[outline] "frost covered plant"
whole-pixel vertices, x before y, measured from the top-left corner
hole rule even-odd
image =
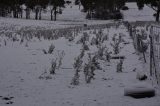
[[[75,37],[72,36],[68,37],[68,41],[70,41],[70,42],[74,40],[74,38]]]
[[[73,78],[71,82],[71,85],[79,85],[79,77],[80,77],[79,73],[81,69],[83,61],[82,61],[80,56],[79,55],[76,59],[75,57],[75,64],[74,62],[73,66],[75,70],[75,73]]]
[[[39,77],[39,79],[43,79],[47,80],[52,79],[52,76],[46,72],[48,71],[46,69]]]
[[[64,50],[62,51],[58,51],[58,59],[59,57],[58,62],[57,69],[59,69],[61,67],[63,58],[64,58],[65,54]]]
[[[102,39],[102,44],[105,40],[106,42],[109,38],[108,39],[108,34],[107,34],[103,36]]]
[[[108,40],[108,35],[106,34],[105,36],[102,29],[101,29],[97,32],[99,33],[94,34],[97,36],[95,38],[94,36],[91,40],[91,45],[101,45],[104,41]]]
[[[104,52],[105,60],[109,62],[110,62],[112,52],[109,52],[108,48],[107,50],[106,48]]]
[[[146,52],[148,48],[147,32],[146,34],[145,30],[144,30],[139,31],[138,29],[137,33],[138,31],[137,36],[137,48],[139,52]],[[157,37],[155,34],[155,38],[158,43],[159,41],[159,36],[157,33]]]
[[[102,38],[104,34],[103,35],[103,30],[101,28],[96,35],[96,38],[100,44],[100,41],[102,44]]]
[[[48,54],[52,54],[55,48],[56,47],[52,44],[51,44],[48,51]]]
[[[86,41],[89,41],[89,36],[87,32],[84,32],[82,36],[78,42],[76,43],[78,44],[83,43],[81,44],[86,44]]]
[[[84,71],[85,79],[86,83],[90,83],[92,79],[94,79],[95,74],[95,70],[98,69],[100,69],[99,63],[97,61],[97,57],[95,56],[91,57],[91,54],[87,54],[89,55],[89,57],[87,65],[86,63],[84,67]]]
[[[54,76],[56,69],[57,65],[56,60],[52,60],[51,64],[50,73],[51,74],[53,74]]]
[[[79,70],[76,70],[76,72],[71,82],[71,85],[79,85],[79,79],[80,75],[79,74]]]
[[[90,49],[89,48],[87,44],[83,44],[82,46],[84,51],[85,49],[86,51]]]
[[[96,29],[94,29],[93,34],[96,34]]]
[[[52,54],[55,48],[55,47],[52,43],[49,47],[48,51],[44,49],[42,50],[44,54]]]
[[[74,69],[76,69],[80,70],[83,62],[81,58],[80,57],[79,55],[76,59],[75,57],[75,61],[73,65]]]
[[[103,58],[104,52],[106,47],[104,46],[98,46],[98,50],[97,55],[99,59],[103,60]]]
[[[97,39],[94,37],[91,39],[91,43],[89,44],[93,45],[97,45],[98,43]]]
[[[119,63],[117,65],[117,72],[122,72],[123,66],[123,64],[124,60],[122,58]]]
[[[83,58],[85,54],[85,50],[83,49],[82,49],[80,54],[79,57],[82,58]]]
[[[119,53],[121,48],[120,49],[120,45],[122,42],[121,43],[122,39],[120,35],[117,39],[116,36],[117,38],[117,34],[115,34],[112,39],[113,43],[112,41],[110,44],[113,48],[114,54],[118,54]]]

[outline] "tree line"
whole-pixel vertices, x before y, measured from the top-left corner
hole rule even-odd
[[[15,18],[21,18],[23,17],[23,13],[25,10],[25,17],[26,19],[30,19],[30,15],[31,11],[34,11],[35,13],[35,19],[37,20],[41,20],[41,15],[42,11],[46,9],[49,5],[50,9],[50,12],[51,20],[53,20],[53,16],[55,21],[56,19],[57,14],[61,12],[61,8],[64,7],[65,1],[63,0],[0,0],[0,16],[5,17],[7,17],[9,15]]]
[[[42,11],[46,9],[48,6],[50,9],[50,19],[55,21],[58,13],[62,13],[62,8],[64,8],[66,3],[68,4],[72,2],[70,0],[64,1],[66,0],[0,0],[0,16],[5,17],[10,16],[16,18],[22,18],[24,14],[26,19],[31,19],[30,14],[32,10],[35,14],[35,19],[37,20],[41,20],[42,16],[41,18]],[[93,18],[100,19],[119,19],[123,18],[121,12],[120,14],[120,9],[122,9],[125,5],[125,3],[129,0],[74,0],[75,4],[84,6],[83,7],[83,11],[86,12],[87,12],[87,18],[89,19]],[[159,21],[160,13],[160,0],[133,0],[137,2],[137,7],[138,5],[139,9],[143,9],[144,5],[146,5],[154,10],[156,13],[154,14],[156,18],[156,21]],[[25,5],[25,9],[24,7]],[[25,13],[23,13],[24,11]]]
[[[0,0],[0,16],[5,17],[9,16],[8,15],[15,18],[22,18],[24,14],[26,19],[31,19],[30,14],[32,10],[35,14],[35,19],[37,20],[41,20],[42,16],[41,18],[42,11],[46,9],[48,6],[50,9],[50,19],[52,20],[56,20],[57,14],[62,12],[62,9],[66,3],[72,2],[70,1],[69,0],[65,2],[65,0]],[[120,13],[119,10],[121,7],[125,5],[126,0],[75,0],[74,2],[79,5],[79,4],[83,6],[83,7],[84,12],[88,12],[87,13],[88,18],[107,19],[109,18],[107,17],[113,18],[114,14],[119,13]],[[25,9],[24,7],[25,5]],[[24,13],[22,12],[26,12]]]
[[[94,15],[93,17],[101,19],[106,19],[110,18],[109,19],[117,18],[121,18],[123,17],[119,17],[120,13],[120,9],[124,6],[125,6],[125,4],[127,0],[80,0],[82,5],[83,5],[84,9],[84,11],[87,11],[89,16],[92,16],[92,12],[93,14],[94,12],[93,16]]]

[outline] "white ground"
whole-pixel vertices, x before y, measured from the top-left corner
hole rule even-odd
[[[126,6],[130,7],[129,8],[129,10],[125,11],[123,11],[124,16],[124,20],[129,21],[155,21],[155,17],[152,15],[156,12],[153,10],[149,7],[145,5],[143,9],[144,10],[140,10],[137,8],[137,4],[135,3],[126,3]]]
[[[20,44],[20,41],[13,42],[13,37],[15,37],[21,40],[20,36],[23,32],[19,35],[15,35],[15,31],[25,26],[30,27],[30,29],[40,27],[44,27],[47,29],[61,28],[66,27],[78,25],[82,25],[87,22],[89,24],[96,24],[109,23],[113,21],[86,21],[83,17],[82,13],[74,11],[74,12],[68,8],[63,11],[73,12],[73,18],[68,18],[70,15],[64,13],[62,17],[59,15],[59,21],[55,22],[45,21],[23,20],[11,19],[0,18],[0,30],[1,34],[0,39],[0,106],[6,106],[9,101],[13,102],[12,106],[75,106],[137,106],[135,105],[144,106],[160,106],[160,92],[156,89],[157,92],[155,97],[150,98],[136,99],[129,97],[124,96],[124,88],[127,87],[138,84],[145,85],[150,85],[149,81],[140,82],[136,79],[136,75],[138,71],[144,71],[149,72],[144,67],[143,62],[143,58],[141,61],[139,58],[140,56],[136,54],[132,42],[133,42],[128,33],[127,29],[122,25],[117,28],[113,27],[108,29],[104,29],[104,34],[109,34],[109,41],[107,41],[107,47],[111,49],[110,43],[113,35],[121,33],[125,35],[124,38],[126,42],[129,42],[121,51],[119,55],[124,55],[126,58],[124,62],[124,68],[122,73],[116,73],[116,65],[118,61],[113,60],[109,63],[105,62],[104,61],[100,62],[103,70],[96,70],[95,80],[92,80],[91,84],[86,84],[84,78],[83,72],[80,73],[80,85],[76,86],[70,85],[70,83],[75,73],[73,69],[74,58],[80,54],[81,44],[76,44],[76,42],[80,37],[83,33],[83,31],[79,33],[73,42],[69,42],[66,38],[63,37],[56,40],[44,40],[42,37],[40,41],[36,38],[31,39],[30,41],[24,40],[22,44]],[[57,58],[57,52],[64,50],[65,54],[62,64],[61,68],[57,70],[55,75],[47,75],[52,77],[52,79],[44,80],[46,79],[39,79],[39,76],[46,71],[49,72],[50,67],[52,59]],[[125,20],[131,19],[131,21],[138,20],[143,20],[142,18],[150,20],[150,18],[146,18],[141,13],[141,17],[137,16],[137,19],[128,17],[136,16],[137,12],[134,12],[132,7],[128,12],[124,12],[125,16]],[[52,43],[56,46],[53,54],[44,54],[42,50],[44,49],[47,50]],[[15,97],[8,101],[2,99],[5,97]],[[90,51],[98,50],[95,47],[90,45]],[[94,35],[92,29],[92,33],[86,32],[90,34],[90,38]],[[10,35],[9,31],[13,36],[5,37]],[[149,13],[149,17],[151,17],[151,13]],[[136,68],[136,72],[132,71]],[[132,16],[127,14],[131,14],[132,10]],[[154,20],[152,16],[151,20]],[[79,18],[75,22],[76,18]],[[4,45],[6,40],[6,46]],[[133,4],[129,6],[134,6]]]

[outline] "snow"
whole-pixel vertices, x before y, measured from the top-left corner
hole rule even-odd
[[[128,8],[130,9],[126,11],[122,11],[122,12],[124,16],[124,20],[127,21],[155,21],[155,17],[152,15],[156,12],[149,7],[145,5],[143,9],[141,10],[139,10],[136,3],[126,3],[126,6],[130,7]]]
[[[135,105],[144,106],[159,106],[160,102],[160,94],[158,89],[156,87],[156,96],[152,98],[135,99],[128,97],[124,96],[124,88],[137,84],[144,85],[151,85],[149,79],[141,82],[136,78],[137,72],[142,71],[148,72],[148,70],[144,63],[144,61],[139,59],[141,56],[135,50],[133,45],[133,41],[129,35],[127,28],[121,23],[120,25],[116,24],[117,22],[112,21],[88,20],[84,19],[84,13],[79,12],[78,7],[74,6],[72,8],[68,7],[64,10],[64,14],[58,17],[58,21],[55,22],[43,20],[39,21],[33,20],[18,19],[4,18],[0,18],[0,87],[0,106],[6,106],[9,101],[13,102],[12,106],[45,106],[43,105],[52,106],[137,106]],[[70,31],[68,27],[82,26],[86,23],[89,25],[109,24],[110,23],[115,24],[107,28],[103,28],[103,36],[108,34],[109,40],[104,42],[103,45],[106,45],[113,53],[113,49],[110,45],[112,38],[114,34],[120,35],[124,35],[124,39],[128,44],[123,44],[119,45],[123,47],[118,56],[125,56],[123,68],[123,73],[117,73],[116,66],[119,60],[111,60],[111,63],[101,60],[99,60],[102,70],[95,70],[95,78],[90,84],[86,84],[83,71],[80,72],[80,83],[77,87],[70,84],[75,72],[73,68],[74,59],[79,55],[83,44],[77,44],[77,42],[82,36],[85,31],[89,34],[89,42],[86,43],[89,45],[90,50],[85,52],[85,58],[83,58],[84,63],[88,61],[87,53],[94,53],[99,49],[94,45],[90,45],[91,39],[96,36],[93,32],[96,31],[97,34],[100,29],[80,30],[78,31],[73,41],[69,41],[67,37],[72,35],[73,33],[69,33]],[[144,9],[144,15],[138,16],[135,14],[141,14],[136,11],[132,11],[136,8],[134,4],[127,4],[132,9],[124,12],[125,16],[125,20],[132,19],[129,21],[141,20],[146,19],[146,21],[154,20],[152,16],[144,17],[147,13],[151,13]],[[49,72],[51,65],[51,61],[56,58],[59,59],[58,53],[62,51],[66,52],[62,61],[62,65],[59,70],[57,69],[55,75],[50,75]],[[44,39],[43,36],[49,36],[49,32],[53,32],[51,34],[57,36],[53,29],[57,29],[57,31],[63,32],[63,37],[59,37],[54,39]],[[42,50],[47,50],[52,43],[55,47],[53,54],[44,54]],[[51,77],[51,79],[39,79],[40,76],[44,77],[45,75]],[[4,97],[15,97],[8,101],[3,100]],[[40,36],[41,34],[40,38],[34,36],[38,33]],[[14,37],[17,41],[12,41]],[[64,31],[59,29],[64,28]],[[44,32],[46,29],[48,33]],[[145,9],[149,9],[146,6]],[[41,74],[45,73],[44,76]],[[29,36],[32,35],[32,38]],[[23,42],[20,41],[23,39]]]

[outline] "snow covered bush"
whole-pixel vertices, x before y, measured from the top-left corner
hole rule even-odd
[[[148,48],[147,32],[146,34],[145,30],[141,30],[139,31],[138,29],[136,34],[137,36],[137,48],[139,52],[146,52]]]
[[[81,71],[82,65],[83,62],[81,57],[79,55],[76,59],[75,57],[75,63],[73,65],[75,72],[74,76],[71,82],[71,85],[79,85],[79,76],[80,78],[79,72]]]
[[[148,79],[147,78],[147,76],[144,72],[140,71],[138,72],[137,73],[136,78],[141,81],[144,80]]]
[[[120,45],[122,42],[123,41],[121,36],[119,36],[116,34],[115,34],[112,39],[112,42],[110,44],[113,48],[114,54],[117,54],[121,51],[119,50],[123,47],[120,47]],[[117,39],[117,37],[118,37],[118,38]]]
[[[83,58],[85,54],[85,50],[83,49],[82,49],[80,54],[79,57],[82,58]]]
[[[58,62],[57,69],[59,69],[61,67],[63,58],[64,58],[65,54],[64,50],[62,51],[58,51]]]
[[[103,30],[101,28],[96,35],[96,37],[98,44],[103,43],[102,41],[103,39],[102,40],[103,34]]]
[[[104,53],[105,59],[106,61],[110,62],[112,52],[109,51],[109,49],[105,49]]]
[[[55,48],[56,47],[52,44],[51,44],[48,51],[49,54],[52,54]]]
[[[89,41],[89,34],[86,32],[84,32],[82,36],[78,42],[76,43],[78,44],[82,44],[80,43],[85,44],[86,44],[86,41]]]
[[[91,42],[90,44],[93,45],[98,45],[98,42],[96,38],[94,37],[92,37]]]
[[[52,79],[52,77],[47,71],[46,69],[39,77],[39,79],[43,79],[47,80]]]
[[[53,74],[54,76],[56,69],[57,65],[56,61],[58,61],[53,59],[51,63],[50,74]]]
[[[55,47],[52,43],[49,47],[48,51],[44,49],[42,50],[44,54],[52,54],[55,48]]]
[[[99,64],[97,60],[97,56],[96,55],[92,57],[91,58],[91,54],[88,54],[89,59],[88,57],[88,63],[86,63],[84,67],[84,71],[85,79],[86,83],[90,83],[92,79],[94,79],[95,74],[95,70],[97,69],[101,69]]]
[[[119,63],[117,65],[117,72],[122,72],[123,68],[123,64],[124,60],[122,58]]]
[[[76,70],[75,74],[71,82],[71,85],[79,85],[79,79],[80,75],[79,74],[79,70]]]
[[[83,50],[87,50],[85,51],[89,50],[89,46],[87,44],[83,44],[82,46]]]
[[[99,29],[97,34],[95,29],[94,35],[95,33],[96,37],[92,37],[91,42],[90,44],[93,45],[101,45],[103,42],[108,40],[108,34],[104,34],[102,29]]]
[[[105,46],[98,46],[97,45],[98,49],[97,55],[99,59],[103,60],[104,58],[103,59],[104,53],[104,52],[106,48]]]

